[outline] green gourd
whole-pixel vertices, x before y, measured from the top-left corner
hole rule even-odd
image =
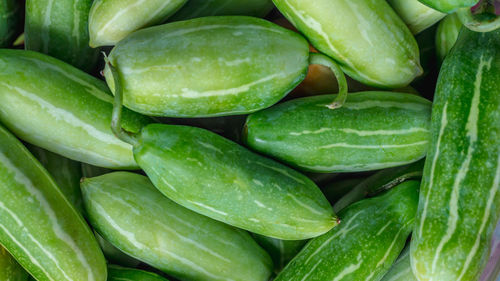
[[[271,11],[274,6],[271,0],[189,0],[179,11],[169,18],[169,21],[176,21],[209,16],[215,16],[238,15],[258,17],[264,17]]]
[[[167,279],[160,276],[154,273],[149,272],[141,270],[129,268],[126,268],[114,265],[108,265],[108,277],[107,281],[168,281]]]
[[[380,281],[418,281],[412,272],[410,261],[410,248],[406,247],[400,255],[389,271]]]
[[[0,244],[0,281],[28,281],[29,275],[14,259]]]
[[[413,34],[417,34],[424,30],[428,28],[442,19],[446,14],[433,9],[421,3],[417,0],[387,0],[390,5],[403,20],[407,25]]]
[[[456,42],[459,32],[463,25],[456,14],[452,14],[447,16],[439,23],[438,28],[436,34],[436,49],[439,60],[442,62]]]
[[[19,30],[22,26],[21,25],[21,1],[15,0],[1,0],[0,3],[0,48],[9,47],[20,33]]]

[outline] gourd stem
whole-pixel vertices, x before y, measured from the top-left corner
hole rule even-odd
[[[325,55],[318,53],[310,53],[309,60],[309,64],[316,64],[325,66],[331,69],[335,76],[338,82],[338,87],[339,91],[337,96],[332,103],[327,106],[327,108],[334,109],[342,107],[345,102],[347,98],[348,88],[346,79],[344,74],[340,67],[331,59]]]
[[[473,31],[478,32],[490,32],[500,28],[500,15],[498,15],[498,7],[500,1],[494,0],[493,4],[488,1],[481,0],[477,5],[472,8],[462,8],[457,11],[457,15],[460,20],[464,26]],[[485,15],[487,14],[491,15],[488,17]]]
[[[114,83],[114,102],[113,106],[112,117],[111,128],[116,137],[117,137],[121,140],[134,146],[138,145],[138,140],[137,135],[126,131],[121,127],[121,122],[123,103],[123,91],[121,82],[119,74],[116,68],[112,64],[107,56],[104,53],[104,58],[107,65],[112,75]]]

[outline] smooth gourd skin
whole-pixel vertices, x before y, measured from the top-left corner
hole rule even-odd
[[[411,246],[412,269],[417,278],[422,281],[430,280],[453,281],[478,280],[489,256],[490,244],[494,229],[500,217],[500,79],[500,30],[487,33],[476,33],[462,27],[457,43],[445,59],[438,80],[434,101],[431,128],[431,142],[424,169],[417,220]]]
[[[398,166],[417,161],[425,156],[429,140],[429,130],[431,111],[431,102],[419,96],[390,92],[374,92],[351,93],[343,107],[333,110],[326,107],[334,99],[334,95],[323,95],[292,100],[250,115],[245,126],[247,144],[253,149],[281,160],[302,170],[317,172],[343,172],[366,171]]]
[[[446,14],[442,13],[427,6],[421,3],[417,0],[386,0],[396,12],[403,20],[407,25],[413,34],[417,34],[431,26],[443,18]]]
[[[9,47],[15,39],[18,34],[19,29],[22,27],[20,18],[21,10],[21,1],[15,0],[0,0],[0,48]]]
[[[162,195],[151,183],[147,177],[127,172],[116,172],[97,177],[85,179],[81,184],[85,205],[91,225],[106,239],[114,245],[128,254],[180,280],[250,280],[267,281],[271,272],[272,262],[268,254],[258,246],[248,233],[195,213],[179,205]]]
[[[26,146],[52,177],[56,183],[68,200],[79,212],[83,214],[83,206],[82,197],[80,189],[80,180],[82,177],[81,163],[69,159],[41,148],[31,145]]]
[[[136,267],[142,262],[126,254],[107,241],[100,235],[94,231],[95,236],[97,240],[108,263],[124,266],[131,267]]]
[[[233,16],[240,15],[244,16],[265,17],[274,7],[274,6],[271,0],[189,0],[179,11],[169,18],[169,21],[176,21],[209,16],[224,16],[229,15]]]
[[[471,7],[475,5],[478,1],[479,0],[418,0],[422,3],[432,8],[442,12],[450,14],[456,11],[457,9],[462,8]]]
[[[335,59],[349,76],[368,85],[384,88],[398,88],[406,86],[416,77],[423,73],[419,61],[419,51],[415,39],[406,25],[385,0],[273,0],[278,9],[294,26],[306,36],[314,47],[321,52]]]
[[[400,255],[389,271],[380,281],[418,281],[412,272],[410,260],[410,248],[406,247]]]
[[[128,169],[137,168],[132,152],[132,146],[116,138],[110,129],[113,98],[103,82],[61,61],[39,53],[30,51],[1,49],[0,54],[0,121],[21,139],[28,142],[71,159],[103,167],[118,169]],[[122,125],[127,131],[138,132],[142,126],[150,122],[148,118],[127,110],[124,113]]]
[[[279,163],[258,155],[235,143],[209,131],[193,127],[155,124],[150,124],[141,131],[138,144],[134,148],[135,159],[157,188],[169,198],[187,208],[222,222],[260,234],[280,239],[293,240],[305,239],[317,236],[326,232],[336,225],[336,219],[329,203],[316,185],[305,176]]]
[[[167,279],[160,276],[154,273],[136,269],[120,267],[115,265],[108,265],[108,277],[107,281],[168,281]]]
[[[0,242],[30,274],[40,281],[63,280],[106,281],[106,266],[104,258],[90,229],[78,212],[69,202],[43,167],[15,137],[0,126]]]
[[[305,78],[309,62],[309,49],[307,41],[298,34],[262,19],[240,16],[225,16],[200,18],[153,27],[135,32],[117,45],[111,52],[109,58],[121,77],[124,105],[133,110],[147,115],[179,117],[199,117],[232,115],[249,113],[271,106],[282,98]],[[114,81],[107,67],[104,71],[109,88],[114,92]]]
[[[59,59],[87,72],[94,70],[96,65],[99,53],[99,49],[92,49],[89,45],[88,20],[89,12],[93,0],[26,0],[25,29],[25,46],[26,50],[38,51]]]
[[[436,34],[436,50],[439,60],[443,61],[446,56],[450,51],[455,44],[457,40],[459,32],[463,25],[456,14],[449,15],[439,23]]]
[[[0,244],[0,281],[27,281],[29,276],[29,275],[14,259]]]
[[[406,240],[412,229],[418,202],[418,181],[407,181],[395,187],[383,195],[374,198],[366,199],[351,205],[340,213],[342,223],[327,233],[310,241],[304,248],[284,269],[275,280],[280,281],[294,281],[298,280],[317,281],[331,280],[342,281],[357,281],[361,280],[372,281],[380,280],[388,270],[403,248]]]
[[[131,33],[142,28],[153,25],[159,24],[163,22],[185,4],[187,0],[94,0],[89,15],[89,22],[90,46],[94,47],[114,45]]]

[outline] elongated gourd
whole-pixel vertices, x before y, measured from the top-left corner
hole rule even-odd
[[[343,172],[366,171],[398,166],[417,161],[425,156],[429,140],[429,130],[431,111],[431,102],[419,96],[390,92],[359,92],[350,95],[343,107],[332,110],[327,108],[328,101],[333,99],[334,95],[325,95],[292,100],[250,115],[245,126],[247,144],[253,149],[281,160],[302,170],[318,172]]]
[[[397,88],[405,86],[422,73],[422,69],[419,63],[419,53],[416,41],[408,28],[385,0],[315,0],[313,5],[308,0],[273,0],[276,6],[293,25],[306,36],[314,47],[321,52],[335,59],[349,76],[366,84],[384,88]]]
[[[96,231],[94,233],[99,244],[108,263],[111,263],[123,266],[132,267],[136,267],[142,262],[124,253],[109,242],[107,241],[100,235]]]
[[[389,271],[380,281],[418,281],[412,272],[410,261],[410,248],[406,247],[400,255]]]
[[[456,14],[452,14],[447,16],[439,23],[436,34],[436,51],[439,59],[442,62],[456,42],[459,32],[463,25]]]
[[[340,84],[345,88],[345,78],[336,64],[325,56],[318,54],[310,55],[307,41],[298,34],[262,19],[240,16],[221,16],[200,18],[153,27],[137,31],[119,43],[110,53],[109,60],[116,68],[122,84],[124,105],[132,110],[148,115],[178,117],[200,117],[234,115],[254,112],[273,105],[281,99],[305,78],[309,63],[321,63],[334,68],[337,77],[342,76]],[[115,83],[110,69],[106,66],[104,72],[109,88],[115,93]]]
[[[0,0],[0,48],[9,47],[15,39],[21,26],[21,2],[16,0]]]
[[[131,33],[139,29],[164,22],[167,18],[173,14],[186,3],[187,0],[171,0],[167,1],[163,0],[94,0],[89,15],[89,23],[90,45],[92,47],[114,45]]]
[[[86,223],[76,210],[69,202],[46,171],[17,139],[2,127],[0,127],[0,242],[30,274],[40,281],[66,280],[70,281],[75,280],[102,281],[106,280],[106,266],[104,258],[91,231]]]
[[[254,234],[253,237],[257,243],[269,253],[273,261],[274,265],[274,272],[279,273],[287,264],[291,260],[296,256],[308,241],[309,240],[283,240],[256,234]]]
[[[407,25],[413,34],[417,34],[431,26],[446,16],[446,14],[433,9],[421,3],[417,0],[387,0],[391,6]]]
[[[97,177],[85,179],[81,184],[85,205],[91,224],[103,237],[128,254],[181,280],[267,280],[271,272],[272,263],[269,257],[247,233],[193,212],[164,197],[151,183],[147,177],[127,172],[116,172]]]
[[[70,159],[108,168],[121,169],[137,168],[132,152],[132,146],[116,138],[110,128],[112,109],[112,99],[105,83],[63,62],[39,53],[29,51],[1,49],[0,54],[0,121],[21,139]],[[148,118],[127,110],[123,117],[123,126],[132,131],[138,132],[143,125],[150,122]]]
[[[436,10],[441,11],[441,12],[450,14],[456,11],[461,8],[471,7],[476,4],[479,0],[418,0],[422,3]]]
[[[29,276],[29,275],[14,259],[0,244],[0,281],[27,281]]]
[[[241,15],[245,16],[264,17],[271,11],[274,6],[271,0],[189,0],[179,11],[169,18],[169,21],[176,21],[209,16]]]
[[[500,30],[487,33],[478,33],[462,28],[455,46],[445,59],[440,72],[434,99],[431,128],[431,142],[424,169],[416,226],[411,245],[412,269],[418,280],[460,281],[471,280],[478,280],[489,256],[490,244],[494,229],[500,217],[500,79]]]
[[[130,281],[168,281],[167,279],[160,276],[154,273],[136,269],[120,267],[115,265],[108,265],[108,277],[107,281],[125,281],[123,280]]]
[[[388,270],[403,248],[406,240],[412,229],[418,202],[418,181],[407,181],[395,187],[383,195],[358,202],[343,210],[339,215],[342,220],[341,224],[327,233],[310,241],[304,248],[284,269],[275,280],[279,281],[318,280],[355,281],[363,280],[370,281],[380,280]]]
[[[59,59],[87,72],[94,70],[99,53],[99,49],[92,49],[89,45],[88,20],[89,12],[93,0],[26,0],[25,29],[25,46],[26,50],[38,51]]]

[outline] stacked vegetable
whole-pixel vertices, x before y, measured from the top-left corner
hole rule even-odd
[[[138,1],[98,0],[0,0],[0,96],[0,280],[76,281],[133,280],[336,280],[492,281],[499,277],[500,249],[491,239],[500,216],[500,0],[314,0],[206,0]],[[19,37],[25,16],[24,34]]]

